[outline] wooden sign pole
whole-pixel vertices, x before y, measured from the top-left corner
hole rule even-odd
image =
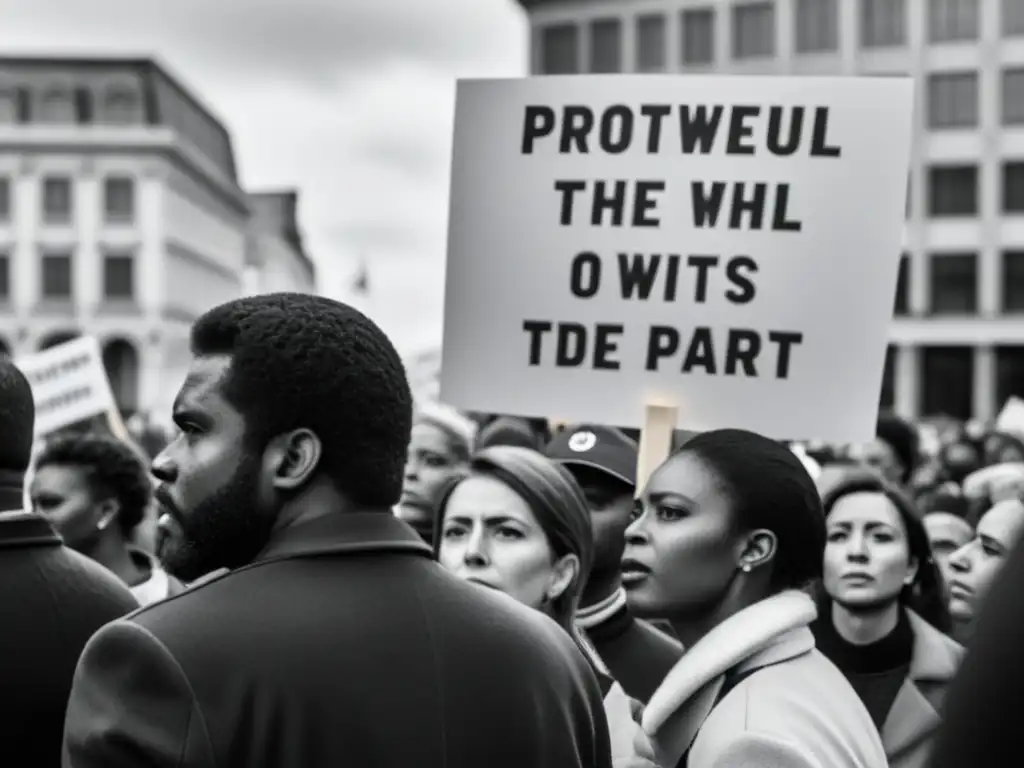
[[[640,438],[637,466],[636,495],[640,495],[652,473],[670,454],[673,436],[677,423],[678,410],[677,406],[669,406],[648,403],[645,408],[645,416]]]

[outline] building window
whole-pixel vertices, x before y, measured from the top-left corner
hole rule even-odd
[[[979,35],[979,7],[978,0],[930,0],[927,4],[929,41],[934,43],[977,40]]]
[[[933,129],[966,128],[976,126],[978,121],[978,74],[974,72],[949,72],[929,75],[927,96],[928,100],[928,126]]]
[[[893,345],[889,345],[886,350],[882,379],[879,406],[879,411],[884,411],[893,410],[895,403],[895,387],[897,360],[897,350]]]
[[[0,222],[9,222],[12,217],[12,186],[10,178],[6,177],[0,177]]]
[[[755,2],[737,5],[732,8],[732,50],[733,58],[740,60],[773,56],[775,52],[775,11],[773,2]]]
[[[903,46],[906,42],[906,7],[905,0],[860,0],[860,45],[865,48],[877,48]]]
[[[72,183],[69,178],[48,177],[43,180],[43,221],[47,224],[71,224],[73,202]]]
[[[579,30],[575,24],[559,24],[546,27],[541,29],[541,43],[540,47],[541,59],[540,65],[542,74],[556,75],[563,74],[577,74],[579,70]]]
[[[1002,207],[1004,213],[1024,213],[1024,161],[1011,161],[1003,164],[1002,173]]]
[[[930,255],[930,310],[933,315],[972,315],[977,313],[978,276],[977,271],[977,253],[944,253]]]
[[[103,111],[104,123],[118,125],[130,125],[138,122],[138,102],[134,90],[124,87],[113,87],[107,91],[104,98]]]
[[[795,48],[798,53],[811,53],[832,52],[838,50],[838,0],[797,0],[795,11]]]
[[[600,19],[592,22],[589,27],[590,35],[590,73],[618,73],[622,71],[622,25],[618,19]]]
[[[994,351],[996,374],[996,403],[1004,403],[1011,397],[1024,397],[1024,346],[1014,345],[1016,346],[997,346]]]
[[[1024,250],[1014,250],[1001,253],[1002,267],[1002,311],[1007,314],[1019,314],[1024,313]]]
[[[905,254],[901,256],[899,265],[894,306],[894,315],[899,316],[906,316],[909,312],[910,272],[910,258]]]
[[[28,124],[32,122],[34,116],[32,95],[28,88],[19,86],[16,90],[17,98],[17,122],[21,124]]]
[[[71,124],[75,123],[74,105],[71,93],[63,89],[52,89],[44,94],[41,99],[38,119],[39,123],[54,124]]]
[[[134,180],[129,177],[110,177],[104,180],[104,222],[112,224],[132,224],[135,216],[135,189]]]
[[[921,352],[921,392],[922,416],[946,415],[961,420],[968,420],[973,414],[974,347],[962,346],[922,347]]]
[[[13,125],[18,123],[18,101],[17,90],[10,88],[5,88],[0,91],[0,124],[7,125]]]
[[[11,261],[9,253],[0,253],[0,302],[8,302],[11,298]]]
[[[114,300],[131,300],[135,297],[134,282],[134,257],[130,254],[106,254],[104,258],[103,283],[103,294],[105,299]]]
[[[70,253],[44,253],[42,257],[41,282],[42,299],[61,300],[69,299],[73,296],[72,275],[72,257]]]
[[[681,61],[683,65],[697,66],[710,64],[714,62],[715,17],[713,8],[702,8],[685,10],[681,12],[680,21],[682,29],[681,40],[682,44]]]
[[[1001,80],[1001,108],[1002,124],[1007,125],[1019,125],[1024,124],[1024,68],[1016,68],[1003,70]]]
[[[666,32],[665,17],[660,14],[647,14],[637,18],[636,25],[636,36],[637,70],[641,72],[656,72],[663,71],[666,67]]]
[[[86,125],[92,123],[94,119],[94,108],[93,93],[87,88],[83,87],[75,88],[74,99],[75,117],[78,124]]]
[[[929,168],[929,189],[928,212],[930,217],[974,216],[978,211],[977,195],[978,179],[978,168],[973,165],[956,166],[938,166]]]
[[[1002,0],[1002,32],[1004,36],[1015,36],[1024,34],[1024,3],[1019,0]]]

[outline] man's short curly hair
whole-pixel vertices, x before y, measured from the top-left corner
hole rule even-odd
[[[147,468],[132,449],[116,438],[96,433],[66,433],[46,442],[36,461],[36,470],[49,466],[62,466],[78,468],[84,472],[88,484],[97,499],[114,498],[119,504],[117,523],[123,535],[128,539],[142,521],[152,498],[153,488]]]
[[[337,488],[356,504],[369,507],[392,507],[400,500],[406,456],[412,425],[413,401],[404,366],[391,341],[375,323],[354,308],[325,297],[293,293],[274,293],[238,299],[211,309],[194,323],[191,338],[192,353],[197,356],[228,355],[231,362],[223,394],[246,418],[248,442],[260,450],[271,437],[302,427],[315,432],[322,444],[321,466]]]

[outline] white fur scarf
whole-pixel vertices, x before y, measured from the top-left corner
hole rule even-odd
[[[714,628],[684,654],[652,696],[642,715],[641,726],[668,765],[675,765],[692,743],[700,727],[709,714],[723,685],[725,673],[767,648],[781,635],[807,625],[815,619],[817,612],[813,600],[803,592],[790,590],[761,601],[733,615]]]

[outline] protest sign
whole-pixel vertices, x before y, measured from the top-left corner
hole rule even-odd
[[[912,84],[909,79],[658,76],[569,77],[460,81],[457,92],[452,168],[441,399],[465,409],[531,415],[555,413],[567,420],[642,426],[650,404],[674,408],[678,425],[694,431],[734,426],[788,439],[864,440],[873,437],[902,239],[911,132]]]
[[[116,404],[103,363],[99,342],[94,338],[87,335],[20,359],[15,362],[28,379],[32,388],[36,410],[35,433],[41,436],[75,423],[98,415],[116,413]]]

